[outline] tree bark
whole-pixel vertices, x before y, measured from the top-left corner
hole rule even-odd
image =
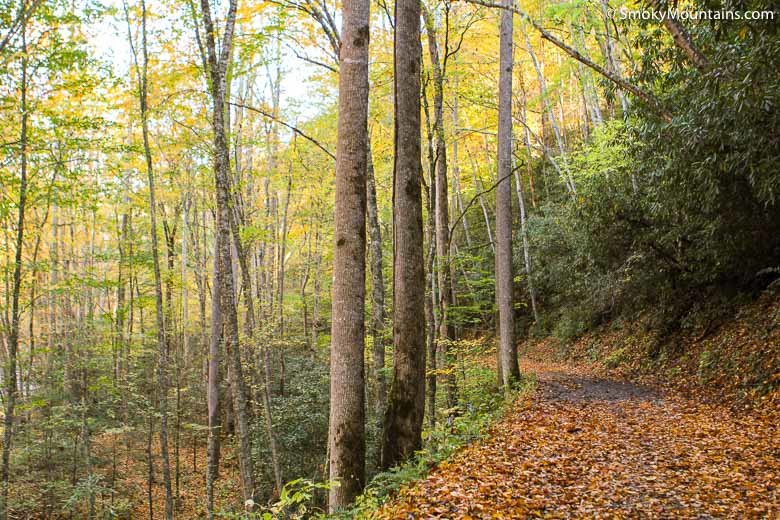
[[[366,162],[368,154],[367,130],[368,98],[369,0],[347,0],[343,5],[340,59],[336,177],[332,303],[332,330],[330,372],[329,461],[329,479],[340,484],[330,488],[328,508],[331,514],[348,506],[362,490],[365,478],[365,439],[364,336],[366,216]]]
[[[4,374],[5,391],[4,400],[4,424],[2,459],[2,492],[0,498],[0,519],[5,520],[8,516],[8,506],[10,471],[10,458],[13,435],[17,390],[17,362],[20,327],[20,299],[22,272],[22,262],[25,228],[25,216],[28,184],[27,171],[28,124],[27,90],[28,86],[28,65],[25,22],[21,29],[22,40],[21,93],[20,107],[21,115],[21,123],[19,147],[20,159],[20,177],[14,264],[11,297],[11,323],[7,345],[8,356]]]
[[[393,319],[394,373],[385,420],[382,455],[382,466],[387,468],[397,465],[421,447],[421,433],[424,410],[425,358],[425,329],[424,310],[425,284],[422,221],[420,138],[420,81],[421,59],[420,26],[420,0],[398,0],[395,8],[394,77],[395,153],[393,188],[394,277],[393,281],[394,315]]]
[[[251,511],[255,507],[255,487],[253,465],[251,453],[251,433],[249,423],[249,411],[242,367],[235,296],[235,281],[232,266],[230,169],[226,114],[227,69],[231,57],[237,6],[237,0],[230,0],[219,57],[217,55],[216,38],[209,0],[201,0],[202,15],[206,31],[206,41],[212,103],[212,124],[214,135],[214,165],[215,187],[217,195],[216,232],[219,237],[219,268],[216,282],[219,286],[221,311],[223,320],[225,349],[228,357],[228,376],[239,437],[239,466],[245,507]]]
[[[436,344],[437,328],[436,314],[434,310],[438,300],[437,296],[435,270],[436,252],[435,199],[435,170],[432,133],[429,121],[428,103],[423,95],[424,109],[426,121],[428,148],[429,180],[426,194],[428,211],[426,226],[428,245],[425,262],[426,289],[427,293],[425,299],[426,339],[426,383],[425,387],[428,424],[431,429],[436,426],[437,360]]]
[[[376,416],[380,424],[384,413],[387,391],[386,379],[384,374],[385,358],[384,327],[385,314],[384,305],[385,296],[383,274],[383,264],[381,235],[372,155],[369,140],[368,147],[366,183],[367,187],[367,218],[369,241],[369,253],[372,291],[372,310],[370,324],[370,331],[373,342],[373,365],[376,382],[375,401],[374,405]]]
[[[422,12],[427,33],[429,56],[433,73],[434,103],[433,133],[435,141],[435,205],[436,249],[439,321],[439,343],[440,357],[446,366],[445,379],[448,410],[453,414],[457,405],[457,395],[456,380],[451,351],[455,338],[455,330],[450,320],[449,310],[453,303],[453,297],[450,261],[450,240],[448,194],[448,178],[445,136],[444,132],[443,109],[444,92],[443,85],[443,70],[440,62],[436,31],[432,14],[423,5]]]
[[[518,170],[514,169],[514,175],[515,179],[517,196],[519,207],[521,228],[520,233],[523,247],[524,265],[527,279],[527,283],[534,322],[538,324],[539,318],[537,308],[535,291],[532,279],[532,271],[531,260],[526,221],[526,214],[525,205],[522,182],[522,178]]]
[[[220,286],[216,283],[219,269],[220,236],[215,236],[214,259],[211,313],[211,334],[207,356],[207,423],[208,427],[206,488],[207,500],[207,512],[209,520],[214,520],[214,487],[219,471],[220,447],[220,423],[219,390],[220,378],[219,369],[220,363],[219,350],[222,333],[222,320],[220,306]]]
[[[508,390],[512,383],[519,379],[519,371],[515,341],[513,289],[511,179],[512,163],[512,88],[513,54],[513,15],[511,11],[504,10],[501,14],[500,31],[500,49],[498,141],[498,185],[496,191],[496,290],[499,320],[499,346],[503,386]]]

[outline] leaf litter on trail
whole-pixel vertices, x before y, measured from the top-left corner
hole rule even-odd
[[[662,395],[629,384],[601,380],[559,365],[539,364],[531,367],[537,373],[541,384],[532,399],[519,403],[493,428],[486,440],[466,448],[433,470],[427,478],[404,489],[375,516],[384,519],[458,518],[463,519],[550,518],[780,518],[780,440],[777,412],[736,416],[727,408],[695,403],[678,394],[666,393]]]

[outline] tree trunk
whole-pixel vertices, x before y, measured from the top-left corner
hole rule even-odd
[[[520,23],[524,37],[527,51],[531,57],[540,87],[543,105],[550,121],[558,150],[561,157],[564,162],[563,173],[564,182],[568,190],[573,197],[576,193],[576,189],[573,178],[565,161],[565,147],[561,130],[558,125],[551,103],[549,102],[546,82],[542,65],[538,59],[532,47],[523,23]],[[550,159],[554,166],[560,171],[557,164]]]
[[[382,466],[388,468],[397,465],[420,448],[422,424],[424,414],[425,354],[425,329],[424,310],[425,284],[422,221],[420,142],[420,81],[421,59],[420,28],[420,4],[418,0],[398,0],[396,4],[395,21],[394,64],[395,156],[393,188],[394,277],[393,310],[394,376],[385,417],[382,456]]]
[[[322,253],[319,249],[319,227],[315,231],[315,252],[316,256],[315,267],[315,275],[314,280],[312,309],[311,330],[311,335],[312,355],[316,354],[316,350],[318,341],[319,314],[321,291],[321,275]]]
[[[386,379],[383,371],[385,364],[384,324],[385,317],[384,304],[384,292],[383,265],[381,235],[373,163],[369,140],[368,147],[366,183],[367,187],[367,218],[369,241],[369,251],[372,293],[372,310],[370,324],[370,331],[373,342],[373,365],[376,381],[375,401],[374,406],[377,419],[380,424],[384,413],[386,398]]]
[[[365,443],[364,334],[365,280],[366,162],[368,155],[367,117],[368,101],[369,0],[346,0],[343,5],[342,40],[340,59],[336,177],[332,303],[332,326],[330,372],[329,461],[329,479],[340,484],[330,488],[328,508],[332,514],[348,506],[362,490],[365,477]]]
[[[232,267],[230,187],[230,170],[226,114],[227,68],[231,57],[237,5],[237,0],[230,0],[219,57],[217,57],[215,29],[212,20],[209,0],[200,0],[206,35],[212,105],[212,119],[215,159],[214,163],[215,187],[217,195],[216,214],[216,232],[219,237],[219,268],[216,282],[219,286],[221,310],[223,320],[225,349],[228,357],[228,376],[239,437],[239,466],[245,507],[250,510],[254,509],[255,499],[255,489],[247,397],[243,377],[235,296],[235,281]]]
[[[292,182],[292,177],[290,176],[287,183],[284,208],[282,218],[280,230],[280,240],[278,264],[278,322],[277,330],[280,343],[279,355],[280,357],[280,378],[279,393],[283,398],[285,390],[285,349],[283,340],[285,333],[284,310],[285,284],[285,266],[286,248],[288,229],[288,214]]]
[[[173,499],[170,470],[170,460],[168,444],[168,344],[164,317],[162,284],[157,233],[155,180],[149,135],[148,112],[148,82],[147,78],[148,56],[146,21],[146,7],[145,0],[141,0],[141,63],[136,53],[134,58],[139,86],[139,100],[141,116],[143,144],[146,165],[149,195],[149,207],[154,278],[158,353],[157,379],[158,405],[160,416],[160,428],[159,435],[163,477],[165,490],[165,518],[169,520],[173,519]],[[128,37],[132,44],[132,33],[128,14]]]
[[[426,340],[426,358],[427,362],[426,375],[426,403],[429,428],[434,428],[436,423],[437,363],[436,341],[437,331],[437,323],[435,309],[438,300],[437,296],[435,270],[436,252],[435,202],[435,169],[432,133],[429,121],[428,106],[425,95],[423,97],[428,143],[428,154],[429,174],[428,189],[426,193],[428,213],[426,227],[428,242],[428,248],[425,261],[426,269],[426,287],[429,292],[425,298]]]
[[[436,267],[438,287],[439,331],[439,347],[446,370],[445,379],[448,409],[452,415],[457,405],[457,394],[455,370],[451,352],[455,336],[455,330],[449,318],[449,310],[453,303],[453,297],[450,262],[450,237],[449,222],[447,165],[443,115],[443,102],[444,98],[443,85],[444,80],[433,17],[426,7],[421,7],[428,37],[428,49],[433,72],[434,104],[433,133],[435,140],[435,185]]]
[[[209,520],[214,520],[214,485],[219,473],[220,445],[219,372],[219,350],[222,333],[222,320],[220,308],[220,293],[219,286],[216,282],[219,268],[219,243],[220,237],[216,235],[214,253],[214,282],[212,288],[212,300],[211,333],[207,358],[207,412],[208,430],[206,487],[207,501],[207,512]]]
[[[249,267],[249,259],[246,251],[241,242],[237,211],[232,211],[231,216],[231,233],[240,271],[246,314],[244,331],[246,336],[250,341],[250,351],[257,349],[256,365],[259,377],[259,388],[265,427],[268,438],[274,476],[275,490],[277,494],[281,493],[282,487],[282,481],[281,468],[279,460],[277,439],[272,426],[272,415],[269,389],[271,382],[269,351],[267,345],[258,345],[256,333],[256,326],[257,320],[255,312],[254,298]],[[231,204],[234,209],[238,210],[240,201],[237,197],[232,197]],[[283,271],[279,279],[283,279]]]
[[[25,22],[21,31],[22,38],[21,95],[20,109],[21,113],[21,125],[19,146],[20,160],[20,177],[14,264],[11,297],[11,323],[7,346],[8,355],[4,375],[5,382],[4,409],[4,422],[2,461],[2,493],[0,497],[0,519],[4,520],[8,519],[8,506],[10,471],[10,456],[14,425],[14,418],[17,393],[17,361],[20,326],[20,299],[26,204],[27,200],[27,180],[28,110],[27,104],[28,66]]]
[[[512,383],[520,378],[515,341],[514,319],[512,247],[512,221],[511,188],[512,158],[512,114],[513,28],[513,15],[511,11],[504,10],[501,14],[500,31],[500,48],[498,144],[498,185],[496,191],[496,290],[499,319],[499,348],[504,388],[509,389]]]
[[[462,195],[460,180],[459,147],[458,135],[460,122],[459,117],[459,96],[458,92],[459,84],[459,78],[456,73],[454,80],[453,97],[452,101],[453,105],[452,113],[453,117],[453,124],[455,136],[452,143],[452,175],[456,198],[458,205],[458,209],[462,214],[465,210]],[[473,247],[468,222],[468,220],[465,215],[461,219],[461,223],[463,227],[466,243],[469,248]]]
[[[529,294],[534,322],[538,323],[539,319],[536,302],[536,297],[532,279],[532,272],[531,261],[526,221],[526,214],[524,197],[523,192],[522,179],[518,170],[514,169],[515,182],[520,214],[521,229],[520,233],[523,247],[524,263],[526,274]]]

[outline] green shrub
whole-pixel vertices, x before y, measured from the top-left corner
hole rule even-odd
[[[604,359],[603,363],[605,367],[610,369],[614,369],[626,362],[628,358],[627,353],[625,348],[620,348],[613,351]]]

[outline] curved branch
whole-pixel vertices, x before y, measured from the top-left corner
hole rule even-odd
[[[336,160],[336,156],[314,138],[308,135],[298,128],[261,109],[241,103],[229,102],[227,103],[234,107],[244,108],[245,109],[259,114],[278,123],[292,131],[303,138],[309,141],[333,159]]]
[[[667,122],[671,122],[672,115],[655,96],[639,87],[608,71],[591,60],[553,35],[522,10],[512,5],[505,5],[483,0],[463,0],[469,3],[486,7],[504,9],[517,14],[527,21],[541,34],[542,38],[549,41],[573,58],[598,73],[624,90],[631,93],[646,103]]]

